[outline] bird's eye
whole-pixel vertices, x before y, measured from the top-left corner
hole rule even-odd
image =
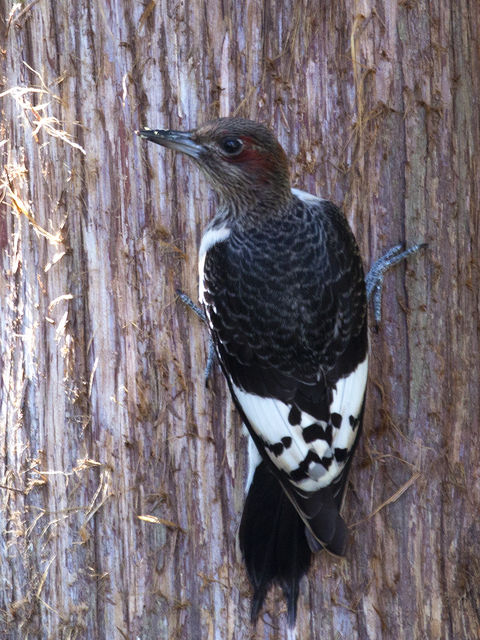
[[[241,151],[243,147],[243,143],[240,139],[231,137],[227,137],[221,141],[220,146],[227,154],[232,155],[237,155]]]

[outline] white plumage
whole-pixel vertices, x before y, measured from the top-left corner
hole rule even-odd
[[[199,251],[199,300],[203,305],[204,299],[204,266],[207,253],[216,243],[224,241],[229,237],[231,230],[225,226],[215,227],[207,229],[202,238],[202,239]]]
[[[314,424],[318,424],[326,428],[327,424],[317,420],[305,412],[301,412],[301,425],[291,425],[288,418],[291,406],[273,398],[264,398],[248,393],[233,385],[233,390],[251,426],[264,442],[270,446],[279,443],[285,438],[291,438],[291,446],[285,447],[278,456],[267,448],[267,453],[275,466],[288,473],[298,468],[310,451],[314,451],[320,458],[332,458],[328,470],[319,463],[310,463],[307,479],[291,483],[305,491],[314,491],[327,486],[340,474],[345,465],[346,460],[336,461],[334,454],[336,448],[350,450],[356,438],[356,428],[352,422],[350,415],[356,422],[361,412],[367,377],[368,357],[350,375],[339,380],[333,393],[333,400],[330,406],[330,413],[338,413],[342,418],[340,428],[333,427],[331,446],[325,439],[318,439],[307,443],[302,435],[304,427]]]

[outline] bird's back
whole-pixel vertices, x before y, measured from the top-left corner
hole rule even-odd
[[[306,203],[294,196],[291,206],[280,216],[258,217],[257,224],[246,227],[232,222],[227,237],[213,245],[207,254],[202,275],[205,303],[215,338],[228,361],[229,375],[248,391],[248,381],[241,376],[241,368],[251,366],[273,370],[299,383],[313,384],[326,375],[330,385],[351,371],[356,363],[339,361],[347,350],[356,344],[360,355],[365,355],[366,341],[364,330],[366,315],[365,285],[360,256],[354,238],[342,213],[330,202],[316,199]]]

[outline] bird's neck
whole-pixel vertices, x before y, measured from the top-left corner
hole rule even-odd
[[[252,189],[241,194],[234,195],[218,193],[220,207],[219,212],[223,220],[227,220],[236,221],[240,224],[247,225],[257,225],[259,220],[272,217],[276,217],[281,218],[286,214],[292,205],[293,197],[289,184],[285,186],[279,187],[273,187],[269,189]]]

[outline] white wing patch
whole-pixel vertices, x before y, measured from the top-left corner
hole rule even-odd
[[[335,447],[350,449],[354,442],[356,437],[356,429],[352,428],[350,416],[357,420],[362,407],[367,379],[368,369],[368,355],[363,362],[359,364],[355,370],[348,376],[339,380],[333,393],[333,399],[330,409],[331,414],[336,413],[343,417],[340,428],[335,438]]]
[[[265,398],[246,392],[233,384],[233,390],[252,428],[265,444],[265,450],[275,466],[288,474],[292,484],[305,491],[314,491],[327,486],[341,473],[357,436],[358,421],[362,406],[367,377],[368,357],[352,373],[337,382],[330,408],[330,420],[328,424],[314,418],[305,412],[300,412],[300,417],[293,426],[289,418],[292,407],[274,398]],[[257,457],[249,467],[249,482],[258,463]],[[312,438],[312,432],[318,436]]]

